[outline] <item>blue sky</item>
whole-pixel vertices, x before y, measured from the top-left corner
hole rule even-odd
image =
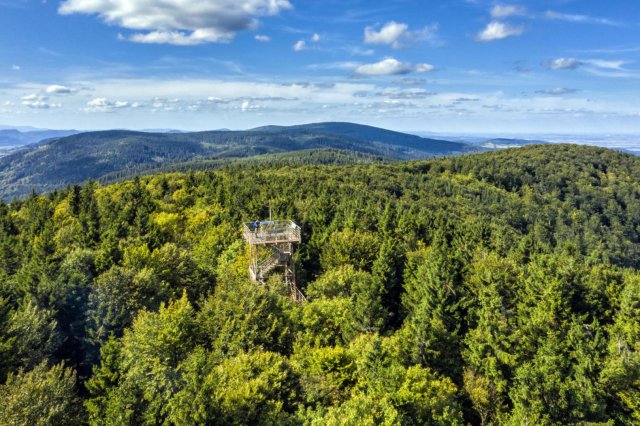
[[[239,129],[268,124],[294,124],[318,121],[352,121],[400,130],[448,133],[603,133],[640,133],[640,0],[547,0],[512,2],[473,0],[365,0],[4,0],[0,2],[0,124],[83,129],[124,128]]]

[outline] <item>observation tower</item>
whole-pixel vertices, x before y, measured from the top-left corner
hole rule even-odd
[[[297,287],[296,282],[295,267],[293,259],[294,245],[301,242],[301,228],[291,220],[265,221],[248,222],[243,224],[243,234],[250,247],[250,262],[249,271],[251,280],[264,284],[271,274],[278,271],[283,273],[284,279],[290,290],[292,300],[301,302],[307,299]]]

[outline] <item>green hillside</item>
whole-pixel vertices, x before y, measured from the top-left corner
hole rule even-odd
[[[410,134],[383,129],[375,127],[345,122],[325,122],[291,126],[270,126],[254,129],[254,131],[264,132],[268,131],[280,133],[293,133],[302,132],[315,133],[319,132],[323,133],[339,135],[378,144],[385,145],[399,146],[414,149],[418,151],[425,151],[435,154],[449,154],[453,152],[462,152],[467,150],[462,144],[443,140],[425,138]]]
[[[193,161],[229,159],[306,150],[345,150],[394,159],[413,159],[465,152],[472,150],[464,144],[426,139],[415,136],[360,125],[341,123],[341,125],[316,125],[285,130],[221,131],[190,133],[149,133],[118,130],[83,133],[53,140],[13,154],[0,159],[0,197],[7,199],[28,194],[33,190],[43,192],[92,179],[99,179],[106,175],[123,175],[132,176],[151,169],[160,169],[168,165]]]
[[[240,164],[214,170],[151,175],[106,186],[77,186],[0,205],[0,424],[28,424],[31,418],[49,424],[136,425],[140,424],[441,425],[635,425],[640,417],[640,158],[604,149],[565,145],[545,145],[481,154],[420,161],[350,165]],[[248,254],[240,223],[266,217],[271,205],[275,217],[292,219],[302,227],[302,239],[295,256],[298,284],[308,298],[304,304],[291,302],[286,285],[274,274],[263,287],[248,280]]]
[[[102,184],[108,184],[117,182],[124,179],[153,174],[183,172],[183,173],[201,170],[211,170],[231,167],[235,168],[299,166],[304,165],[349,165],[379,163],[389,163],[394,161],[383,155],[378,155],[329,148],[327,149],[316,149],[257,155],[247,157],[192,160],[166,164],[150,164],[101,176],[97,181]]]

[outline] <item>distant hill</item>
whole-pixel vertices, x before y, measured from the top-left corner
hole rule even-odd
[[[182,130],[174,129],[143,129],[142,132],[149,133],[189,133]]]
[[[425,138],[410,134],[388,130],[376,127],[345,122],[326,122],[289,126],[272,126],[260,127],[252,130],[258,132],[273,132],[277,133],[292,132],[326,133],[348,137],[376,144],[389,145],[413,149],[422,152],[428,152],[431,154],[449,154],[452,152],[465,152],[469,148],[461,143],[435,139]]]
[[[16,147],[36,143],[46,139],[57,138],[72,135],[80,132],[73,130],[44,130],[22,131],[15,129],[2,129],[0,132],[0,147]]]
[[[25,195],[34,189],[39,192],[43,192],[91,179],[117,175],[130,176],[138,172],[173,164],[207,160],[220,160],[307,150],[324,150],[329,149],[356,152],[394,160],[427,158],[473,151],[474,147],[461,143],[421,138],[412,135],[348,123],[318,123],[304,126],[282,127],[271,127],[246,131],[216,131],[189,133],[150,133],[120,130],[81,133],[48,141],[12,154],[0,159],[0,197],[7,198]]]

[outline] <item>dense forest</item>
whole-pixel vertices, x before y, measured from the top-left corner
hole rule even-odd
[[[604,149],[561,145],[548,145],[449,158],[387,164],[333,165],[247,165],[220,169],[144,176],[108,186],[93,182],[0,204],[0,423],[15,425],[153,425],[238,424],[357,425],[465,424],[480,425],[634,425],[640,420],[640,158]],[[299,285],[308,298],[305,303],[292,303],[280,278],[274,274],[263,287],[248,280],[248,254],[239,225],[266,216],[270,205],[276,217],[292,219],[302,227],[303,240],[295,254]]]

